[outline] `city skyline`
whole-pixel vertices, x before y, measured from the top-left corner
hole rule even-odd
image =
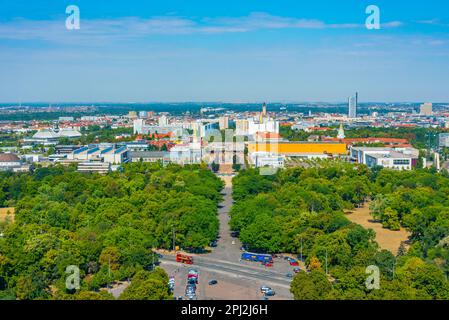
[[[319,1],[313,4],[294,1],[267,2],[249,1],[245,4],[230,1],[227,8],[203,1],[192,3],[174,1],[168,4],[159,2],[132,1],[132,5],[115,2],[97,1],[93,4],[86,1],[77,1],[81,15],[81,29],[68,31],[65,27],[67,1],[42,1],[38,4],[24,1],[4,1],[0,3],[0,71],[0,101],[5,103],[36,102],[162,102],[301,102],[306,101],[343,102],[355,91],[361,92],[361,102],[373,101],[394,102],[449,102],[448,85],[449,57],[449,4],[434,0],[426,4],[380,1],[376,2],[381,14],[381,30],[367,30],[365,25],[367,1],[346,1],[338,4],[334,1]]]

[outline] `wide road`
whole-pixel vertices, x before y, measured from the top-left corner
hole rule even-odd
[[[225,275],[237,277],[237,278],[242,277],[255,280],[263,280],[264,283],[286,288],[290,288],[290,279],[285,277],[285,275],[271,270],[262,270],[258,268],[255,268],[244,265],[240,265],[224,262],[226,261],[214,261],[196,256],[194,258],[194,265],[184,267],[190,268],[217,273]],[[175,256],[165,255],[161,260],[162,265],[171,265],[180,267],[180,263],[176,262]]]
[[[239,260],[242,252],[240,248],[241,244],[238,238],[231,237],[231,231],[229,225],[230,218],[229,213],[233,205],[232,192],[232,175],[219,175],[226,184],[222,192],[223,200],[219,207],[218,214],[220,225],[217,247],[213,248],[212,252],[202,255],[194,255],[194,264],[190,266],[177,263],[173,254],[162,253],[161,266],[172,276],[176,278],[175,291],[175,296],[183,296],[188,269],[195,268],[200,272],[200,281],[197,291],[197,299],[261,299],[260,286],[265,285],[271,286],[276,292],[274,299],[293,299],[289,291],[291,279],[286,277],[286,273],[293,273],[293,269],[285,260],[277,258],[272,268],[263,267],[260,263]],[[209,286],[208,281],[212,279],[218,280],[218,285]]]

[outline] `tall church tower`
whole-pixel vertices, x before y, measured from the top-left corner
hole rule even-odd
[[[341,122],[340,125],[338,132],[337,138],[339,139],[343,139],[345,138],[345,134],[344,130],[343,125]]]

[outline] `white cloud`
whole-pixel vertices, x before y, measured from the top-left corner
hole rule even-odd
[[[212,34],[229,33],[238,33],[262,30],[287,29],[335,29],[364,28],[363,24],[348,23],[344,24],[329,24],[319,20],[311,19],[301,19],[289,17],[276,16],[261,12],[254,12],[247,16],[239,17],[227,17],[192,19],[176,16],[151,17],[147,19],[135,17],[126,17],[114,19],[81,19],[81,30],[65,30],[65,20],[35,20],[17,19],[12,21],[0,23],[0,39],[29,40],[40,40],[61,42],[82,41],[98,41],[115,40],[144,37],[154,35]],[[399,22],[384,23],[384,27],[397,27],[403,25]]]

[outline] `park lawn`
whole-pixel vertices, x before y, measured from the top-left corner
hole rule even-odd
[[[346,217],[352,222],[360,225],[367,229],[373,229],[376,234],[376,241],[379,245],[381,249],[385,249],[391,252],[396,255],[401,244],[403,241],[407,249],[410,236],[409,232],[402,228],[398,231],[394,231],[384,228],[380,222],[374,221],[370,213],[369,204],[365,204],[363,207],[357,208],[351,212],[347,212]]]
[[[7,220],[8,217],[11,222],[14,222],[14,219],[15,209],[11,207],[9,208],[0,208],[0,222],[3,222]]]

